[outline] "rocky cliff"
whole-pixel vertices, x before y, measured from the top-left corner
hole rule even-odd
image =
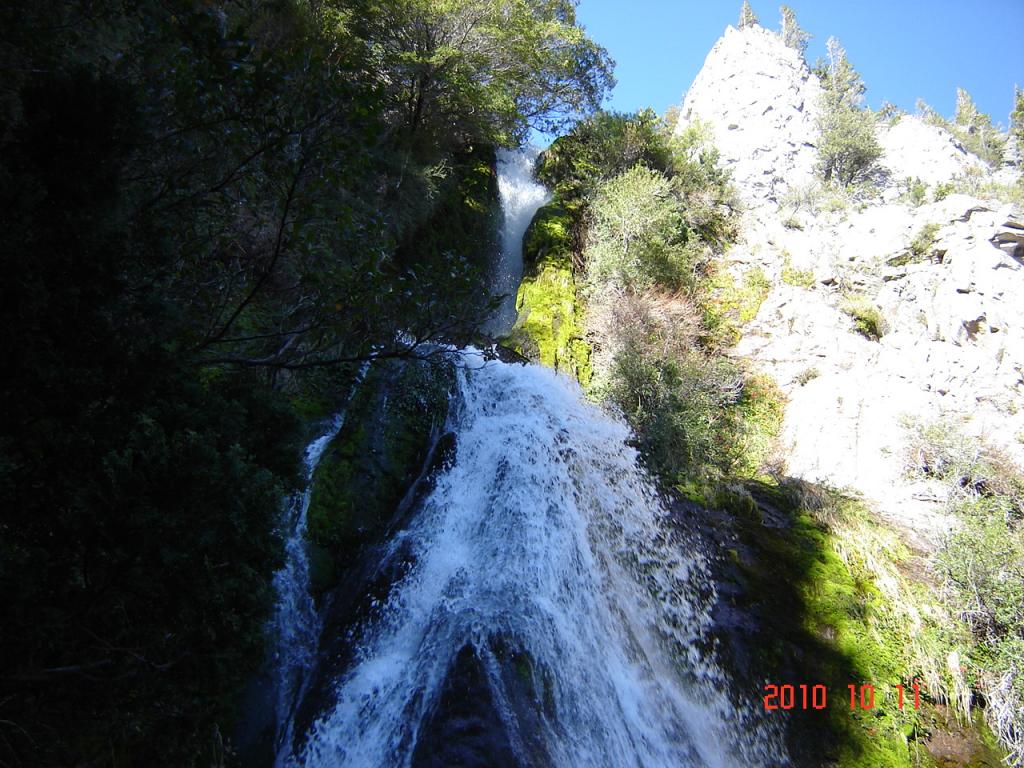
[[[743,198],[749,203],[776,200],[788,188],[813,182],[815,160],[816,122],[821,85],[797,51],[784,45],[778,35],[757,25],[739,30],[730,26],[712,49],[684,100],[677,131],[696,120],[709,123],[724,164],[730,170]]]
[[[982,161],[968,153],[946,131],[909,116],[878,127],[883,151],[872,195],[856,199],[833,194],[814,183],[817,100],[822,87],[796,51],[785,46],[776,34],[756,26],[739,30],[730,27],[712,50],[684,100],[678,131],[696,119],[708,122],[747,208],[743,239],[727,256],[736,274],[757,268],[770,277],[773,287],[734,352],[774,376],[789,397],[782,442],[789,475],[859,490],[888,518],[909,530],[925,546],[945,527],[938,490],[904,475],[909,420],[952,423],[997,445],[1018,462],[1024,460],[1024,327],[1018,310],[1024,301],[1024,217],[1000,200],[937,192],[940,186],[970,173],[976,179],[990,173]],[[906,193],[905,179],[919,178],[929,190],[915,205]],[[1001,169],[1001,177],[1019,177],[1019,166]]]

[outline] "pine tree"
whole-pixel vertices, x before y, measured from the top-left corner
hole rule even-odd
[[[758,20],[751,7],[748,0],[744,0],[741,10],[739,21],[739,28],[742,29],[749,27],[755,26],[758,24]]]
[[[958,88],[956,107],[952,130],[968,150],[980,157],[992,166],[998,166],[1002,160],[1005,140],[993,126],[989,115],[981,112],[966,89]]]
[[[1018,148],[1018,152],[1024,152],[1024,90],[1015,85],[1015,102],[1014,109],[1010,116],[1011,124],[1010,134],[1016,140]]]
[[[981,114],[978,109],[968,91],[962,88],[957,88],[956,110],[954,120],[956,124],[964,127],[972,132],[978,129],[979,125],[988,117]]]
[[[802,57],[805,53],[811,35],[806,32],[798,25],[794,11],[789,6],[781,5],[780,10],[782,19],[781,28],[781,33],[783,41],[786,45],[798,51]]]
[[[819,126],[821,133],[819,144],[819,168],[825,180],[834,180],[846,187],[865,178],[880,155],[881,150],[876,137],[874,116],[862,108],[863,96],[866,89],[862,80],[850,63],[843,48],[837,39],[830,37],[827,43],[828,65],[823,74],[823,88]]]

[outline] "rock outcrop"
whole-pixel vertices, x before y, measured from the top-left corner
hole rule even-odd
[[[878,131],[878,140],[884,152],[879,165],[887,171],[889,184],[895,185],[907,178],[918,179],[930,187],[949,181],[972,170],[983,171],[986,167],[983,161],[968,152],[946,131],[939,127],[924,122],[920,117],[905,115],[892,125],[880,124]]]
[[[740,30],[730,26],[708,55],[703,67],[686,95],[676,130],[680,132],[695,119],[709,123],[724,166],[730,170],[743,198],[748,204],[775,201],[790,187],[809,184],[814,178],[817,132],[816,124],[821,87],[817,77],[811,73],[799,52],[786,46],[777,34],[755,25]]]
[[[815,177],[819,83],[799,55],[774,33],[759,27],[729,28],[712,50],[685,99],[677,131],[697,118],[709,122],[724,162],[747,205],[742,240],[727,256],[735,273],[758,267],[771,279],[773,287],[734,353],[774,376],[789,398],[782,443],[790,475],[860,491],[887,517],[909,531],[917,543],[927,547],[947,525],[938,488],[905,476],[909,420],[951,422],[999,447],[1024,464],[1024,366],[1024,220],[1007,204],[956,194],[916,207],[899,194],[906,178],[922,180],[930,190],[968,172],[979,178],[990,171],[945,131],[908,115],[878,130],[884,152],[876,176],[877,196],[859,203],[821,188]],[[857,333],[854,304],[868,308],[886,332],[877,341]],[[1019,166],[1001,169],[1002,175],[1019,179]]]
[[[938,487],[908,479],[904,471],[908,448],[907,420],[948,422],[984,438],[1024,464],[1024,321],[1017,310],[1024,299],[1024,267],[1018,254],[1024,240],[1024,223],[1007,207],[959,194],[922,207],[894,204],[820,215],[798,230],[762,220],[733,258],[758,265],[775,278],[774,287],[735,351],[775,378],[789,398],[782,437],[790,475],[860,491],[888,518],[915,533],[917,543],[925,545],[945,526]],[[854,318],[843,310],[851,295],[878,309],[887,332],[877,341],[857,333]],[[909,246],[927,225],[938,225],[934,241],[918,257]],[[784,272],[808,274],[814,278],[796,286],[784,281]]]

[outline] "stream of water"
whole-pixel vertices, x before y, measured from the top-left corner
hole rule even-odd
[[[785,762],[782,744],[729,698],[727,680],[714,661],[708,634],[714,592],[698,545],[671,526],[654,486],[640,467],[628,427],[587,401],[576,383],[546,368],[488,360],[473,349],[463,350],[446,430],[454,435],[454,453],[438,471],[407,523],[394,536],[383,556],[403,559],[398,575],[351,631],[351,652],[304,733],[293,734],[291,713],[315,657],[315,634],[321,629],[304,591],[278,588],[289,608],[278,612],[282,687],[279,766],[389,768],[421,765],[418,747],[428,736],[460,659],[469,653],[479,666],[482,685],[514,764],[522,766],[672,768],[774,766]],[[302,555],[279,579],[299,587],[309,572]],[[340,421],[306,452],[309,473]],[[518,175],[512,184],[534,184],[518,163],[503,164]],[[297,508],[296,532],[303,528],[308,495]],[[533,196],[533,210],[545,198]]]
[[[494,272],[493,287],[495,295],[503,295],[504,299],[495,314],[483,330],[495,338],[506,335],[511,331],[517,319],[516,296],[523,272],[523,237],[534,215],[550,198],[548,190],[533,179],[533,169],[540,150],[534,146],[520,151],[499,150],[497,162],[499,192],[503,214],[503,221]]]

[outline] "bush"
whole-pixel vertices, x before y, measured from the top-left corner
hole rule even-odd
[[[637,165],[602,186],[591,206],[593,221],[586,255],[588,284],[594,286],[610,282],[625,287],[642,290],[658,285],[674,290],[692,284],[695,271],[701,266],[703,248],[686,236],[679,204],[672,181],[659,172]]]
[[[908,178],[904,182],[904,196],[910,203],[916,207],[921,205],[927,200],[927,185],[918,178]]]
[[[911,474],[935,478],[945,484],[948,508],[959,518],[959,526],[946,539],[935,560],[936,572],[941,578],[945,599],[969,630],[974,642],[966,651],[973,664],[968,676],[986,697],[985,717],[1003,744],[1011,750],[1011,757],[1024,751],[1024,617],[1024,473],[997,450],[946,422],[924,423],[910,421],[906,425],[909,431],[907,466]]]
[[[927,123],[943,129],[950,133],[964,148],[984,161],[991,167],[998,167],[1002,161],[1005,144],[1005,140],[992,124],[990,116],[980,112],[966,89],[958,88],[956,112],[952,122],[943,117],[923,101],[919,101],[917,107],[921,116]]]
[[[841,310],[853,318],[856,331],[868,339],[877,341],[888,331],[887,324],[879,308],[863,295],[851,294],[846,297],[840,307]]]
[[[794,381],[801,386],[804,386],[812,380],[820,376],[820,372],[817,368],[812,366],[803,370],[795,376]]]
[[[754,319],[771,289],[771,283],[760,267],[754,267],[744,272],[738,284],[732,273],[722,267],[716,267],[702,285],[701,303],[704,310],[705,342],[710,347],[727,347],[736,344],[741,336],[741,327]]]
[[[915,236],[910,244],[910,253],[917,259],[922,259],[928,254],[937,240],[937,233],[941,226],[937,223],[931,222],[924,225]]]
[[[815,283],[813,271],[793,269],[788,253],[785,258],[781,275],[784,283],[797,287],[809,289],[813,287]]]

